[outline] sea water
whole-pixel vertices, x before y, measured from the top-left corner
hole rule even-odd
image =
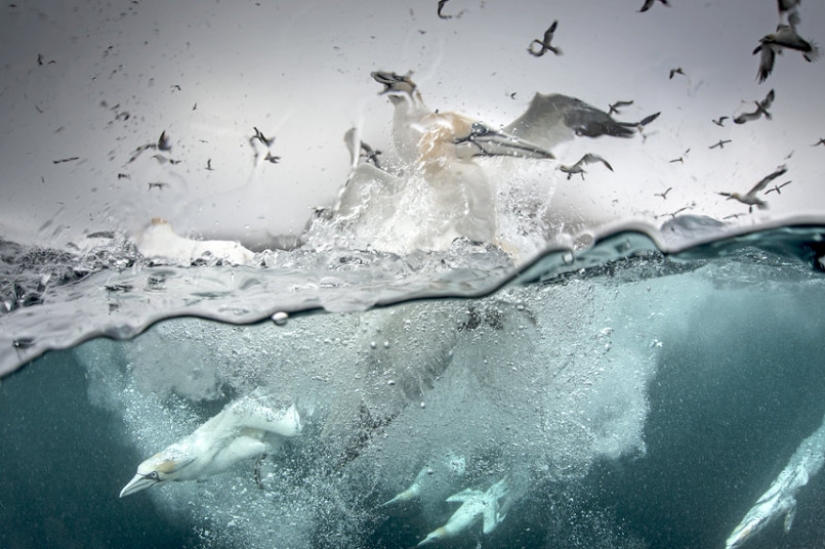
[[[800,442],[820,425],[825,408],[825,377],[820,374],[825,334],[822,226],[795,223],[746,234],[708,233],[706,218],[678,218],[658,232],[630,227],[595,236],[592,245],[553,250],[518,270],[499,249],[458,240],[448,252],[401,255],[341,250],[258,253],[256,266],[230,266],[207,260],[190,266],[146,260],[116,236],[84,255],[2,243],[4,371],[0,392],[0,518],[0,545],[7,547],[412,547],[449,518],[458,505],[444,501],[451,494],[509,478],[511,497],[505,520],[489,535],[478,525],[443,547],[724,547],[725,538],[786,464]],[[191,432],[233,399],[261,388],[296,403],[305,428],[264,461],[250,460],[202,481],[168,483],[120,500],[117,495],[142,460]],[[815,476],[800,493],[794,528],[784,535],[780,519],[748,543],[750,547],[811,547],[821,545],[823,479]],[[418,501],[396,506],[380,505],[410,485],[425,465],[434,478]]]

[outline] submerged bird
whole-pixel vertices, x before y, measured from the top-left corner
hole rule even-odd
[[[718,126],[723,127],[724,127],[724,121],[730,117],[727,116],[721,116],[721,117],[717,119],[713,119],[712,122]]]
[[[656,0],[645,0],[645,1],[642,7],[639,11],[641,12],[645,12],[651,8],[654,4]],[[670,5],[667,0],[659,0],[663,5],[668,6]]]
[[[620,114],[619,109],[624,107],[633,105],[634,101],[633,100],[625,101],[619,100],[614,103],[609,105],[609,110],[608,115],[616,114]]]
[[[551,44],[558,22],[554,21],[545,33],[542,40],[535,39],[529,44],[528,51],[532,56],[541,57],[548,51],[552,51],[555,55],[562,55],[562,52],[560,48],[552,46]],[[532,48],[536,44],[541,48],[537,51]]]
[[[434,473],[433,469],[428,466],[424,466],[420,471],[411,485],[405,490],[401,492],[388,501],[382,504],[382,507],[396,503],[414,500],[420,496],[423,486],[427,478]]]
[[[719,148],[723,149],[725,144],[732,142],[732,140],[720,140],[720,141],[710,146],[709,145],[709,149]]]
[[[777,168],[777,170],[765,177],[744,195],[737,192],[730,193],[724,192],[717,193],[730,199],[733,199],[749,206],[749,213],[752,212],[753,206],[756,206],[760,209],[767,209],[767,203],[756,196],[757,193],[765,189],[770,182],[787,172],[787,168],[784,165]]]
[[[732,532],[726,541],[725,549],[738,549],[747,541],[761,531],[775,519],[784,515],[784,529],[786,533],[790,530],[795,516],[796,508],[796,494],[821,468],[825,459],[825,423],[811,435],[803,440],[786,465],[768,489],[758,500]]]
[[[294,405],[282,410],[272,409],[257,396],[246,396],[229,404],[219,413],[193,432],[140,464],[134,477],[120,492],[120,498],[159,484],[170,481],[198,480],[221,472],[242,460],[268,453],[281,443],[283,437],[293,437],[301,432],[300,418]]]
[[[749,121],[753,121],[758,119],[764,115],[766,119],[771,120],[772,118],[771,114],[767,110],[772,104],[775,98],[775,93],[773,89],[771,89],[762,101],[753,101],[756,105],[756,111],[749,113],[743,113],[738,116],[734,117],[733,122],[737,124],[743,124]]]
[[[770,75],[774,66],[776,55],[781,54],[784,49],[791,49],[801,52],[806,61],[811,62],[817,60],[821,54],[820,49],[814,44],[802,38],[797,32],[794,25],[780,24],[775,32],[767,35],[760,40],[760,44],[753,50],[753,54],[761,53],[757,77],[759,83],[764,82]]]
[[[567,174],[568,181],[574,174],[580,174],[584,181],[584,165],[596,162],[601,162],[611,171],[613,171],[612,166],[603,158],[595,154],[587,153],[576,163],[572,166],[564,165],[559,165],[559,170]]]
[[[507,516],[501,514],[500,500],[507,497],[509,491],[506,478],[497,482],[485,492],[469,489],[462,491],[447,498],[446,502],[461,502],[462,504],[453,514],[445,525],[429,533],[417,546],[422,546],[440,540],[455,537],[471,527],[480,518],[484,519],[482,530],[484,534],[490,534]]]

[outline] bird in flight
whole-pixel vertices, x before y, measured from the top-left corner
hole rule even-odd
[[[554,21],[549,28],[545,32],[542,40],[535,39],[529,44],[528,51],[532,56],[541,57],[548,51],[552,51],[555,55],[562,55],[562,51],[560,48],[552,46],[551,44],[558,22]],[[538,45],[540,49],[535,51],[533,45]]]
[[[749,121],[753,121],[758,119],[764,115],[769,121],[772,118],[767,109],[771,106],[775,98],[775,93],[772,88],[762,101],[754,101],[757,107],[756,111],[749,113],[743,113],[733,119],[733,122],[737,124],[743,124]]]
[[[724,121],[730,117],[727,116],[721,116],[721,117],[717,119],[713,119],[712,122],[718,126],[723,127],[724,127]]]
[[[725,196],[729,199],[733,199],[749,206],[749,214],[755,206],[761,209],[767,209],[767,203],[756,196],[758,192],[763,191],[770,182],[787,172],[787,167],[783,165],[772,173],[766,176],[761,180],[752,188],[748,192],[743,195],[737,192],[730,193],[726,192],[719,192],[718,194]]]
[[[639,11],[640,12],[645,12],[649,10],[654,4],[656,0],[645,0],[645,1],[642,7]],[[668,0],[659,0],[662,4],[666,6],[670,6]]]
[[[595,154],[587,153],[576,163],[572,166],[564,165],[559,165],[559,170],[567,174],[568,181],[574,174],[580,174],[584,181],[584,166],[591,163],[600,162],[604,164],[610,171],[614,171],[611,165],[603,158]]]
[[[709,145],[709,149],[719,148],[723,149],[725,144],[732,142],[732,140],[720,140],[720,141],[710,146]]]

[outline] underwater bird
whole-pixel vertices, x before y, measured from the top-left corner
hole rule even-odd
[[[507,516],[501,514],[500,499],[507,497],[509,491],[506,477],[493,485],[485,492],[472,489],[468,489],[448,497],[446,502],[461,502],[462,504],[453,514],[445,525],[429,533],[425,539],[418,543],[418,547],[440,540],[455,537],[471,527],[480,517],[483,521],[482,532],[489,535]]]
[[[434,473],[433,469],[426,465],[420,471],[413,482],[409,487],[381,505],[382,507],[385,506],[400,502],[410,501],[419,497],[423,486],[427,478]]]
[[[772,173],[765,177],[744,195],[737,192],[730,193],[724,192],[717,193],[730,199],[733,199],[749,206],[749,213],[752,212],[753,206],[756,206],[760,209],[767,209],[767,203],[756,196],[757,193],[763,190],[772,181],[787,172],[787,167],[783,165]]]
[[[753,50],[753,54],[761,53],[757,77],[759,83],[764,82],[770,75],[774,67],[776,56],[786,49],[795,50],[801,52],[805,60],[809,62],[817,60],[821,55],[821,50],[814,44],[802,38],[797,32],[794,25],[779,24],[774,33],[769,34],[762,38],[759,45]]]
[[[551,43],[559,21],[555,20],[545,32],[542,40],[535,39],[529,44],[528,51],[532,56],[541,57],[548,51],[552,51],[555,55],[562,55],[562,51],[560,48],[552,46]],[[540,49],[537,51],[533,49],[534,44],[538,45]]]
[[[654,196],[659,196],[664,199],[666,200],[667,199],[667,195],[672,189],[672,187],[668,187],[664,192],[660,193],[654,193]]]
[[[766,119],[771,120],[772,116],[767,109],[771,106],[775,98],[775,93],[773,89],[771,89],[762,101],[753,101],[756,105],[756,111],[749,113],[743,113],[738,116],[734,117],[733,122],[736,124],[743,124],[747,122],[756,120],[764,115]]]
[[[734,529],[726,541],[725,549],[738,549],[775,519],[784,515],[784,530],[787,534],[791,527],[796,513],[796,494],[821,468],[825,459],[825,424],[801,442],[786,466],[780,473],[765,493],[761,495],[739,524]]]
[[[724,121],[730,117],[727,116],[721,116],[721,117],[717,119],[713,119],[712,122],[718,126],[723,127],[724,127]]]
[[[608,115],[616,114],[620,114],[619,109],[624,107],[633,105],[633,100],[626,101],[620,100],[614,103],[609,105],[609,110]]]
[[[679,68],[672,69],[670,70],[669,75],[669,79],[673,79],[673,77],[677,74],[681,75],[686,76],[686,75],[681,67],[677,67]]]
[[[723,149],[725,144],[732,142],[732,140],[720,140],[720,141],[710,146],[709,145],[709,149],[719,148]]]
[[[643,5],[639,12],[645,12],[651,8],[654,4],[656,0],[645,0]],[[668,1],[669,0],[659,0],[663,5],[668,6],[670,5]]]
[[[766,190],[765,193],[766,195],[770,193],[771,192],[776,192],[777,194],[781,194],[781,188],[783,188],[793,182],[790,180],[779,185],[775,185],[770,189]]]
[[[813,147],[815,147],[819,145],[825,145],[825,138],[820,138],[817,142],[811,145]]]
[[[121,498],[162,483],[172,481],[199,480],[224,471],[239,461],[267,453],[280,444],[284,437],[294,437],[301,432],[300,418],[294,404],[283,410],[272,409],[259,395],[248,395],[229,404],[218,414],[210,419],[192,433],[141,463],[137,469],[137,473],[119,494]]]
[[[576,163],[572,166],[564,165],[560,165],[558,169],[567,174],[568,181],[574,174],[580,174],[583,180],[584,178],[584,165],[596,162],[602,162],[610,171],[614,171],[611,165],[603,158],[595,154],[587,153]]]

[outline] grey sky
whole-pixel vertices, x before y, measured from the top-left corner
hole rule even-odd
[[[820,99],[825,86],[825,61],[808,63],[791,51],[778,58],[773,75],[762,85],[755,83],[758,60],[750,51],[778,23],[775,0],[678,1],[638,14],[641,0],[497,1],[449,1],[443,11],[462,17],[438,20],[435,1],[293,2],[171,2],[143,0],[136,4],[28,2],[0,7],[0,158],[3,198],[0,204],[0,231],[19,240],[61,244],[87,230],[142,227],[153,216],[167,217],[180,232],[225,236],[262,229],[274,234],[301,231],[312,206],[330,204],[347,177],[349,160],[342,136],[353,125],[362,127],[364,141],[389,153],[392,109],[368,74],[374,70],[413,71],[429,107],[456,110],[495,125],[507,124],[523,112],[534,92],[568,94],[604,109],[619,98],[636,101],[617,118],[632,121],[662,110],[646,140],[578,139],[554,150],[561,163],[573,163],[586,151],[609,158],[615,174],[593,167],[586,181],[566,180],[553,164],[535,167],[530,176],[553,180],[553,203],[586,205],[598,220],[660,215],[695,202],[693,212],[720,216],[748,211],[714,193],[718,191],[745,191],[784,162],[794,183],[770,199],[771,209],[741,220],[747,222],[796,213],[825,214],[823,174],[825,147],[810,147],[825,134],[825,112]],[[719,128],[710,119],[749,110],[774,87],[773,119]],[[825,40],[825,3],[809,1],[802,5],[800,34],[819,43]],[[253,171],[253,152],[248,140],[255,126],[276,139],[274,151],[282,160]],[[176,166],[157,164],[149,150],[132,163],[126,164],[136,147],[156,140],[164,129],[171,135]],[[540,37],[554,19],[560,20],[555,40],[565,55],[534,58],[525,51],[531,39]],[[668,80],[668,71],[680,65],[688,76]],[[148,190],[148,182],[168,182],[163,192]],[[707,148],[721,139],[734,140],[723,150]],[[691,148],[683,163],[668,163]],[[666,200],[653,195],[673,186]],[[56,164],[52,161],[78,156],[79,160]]]

